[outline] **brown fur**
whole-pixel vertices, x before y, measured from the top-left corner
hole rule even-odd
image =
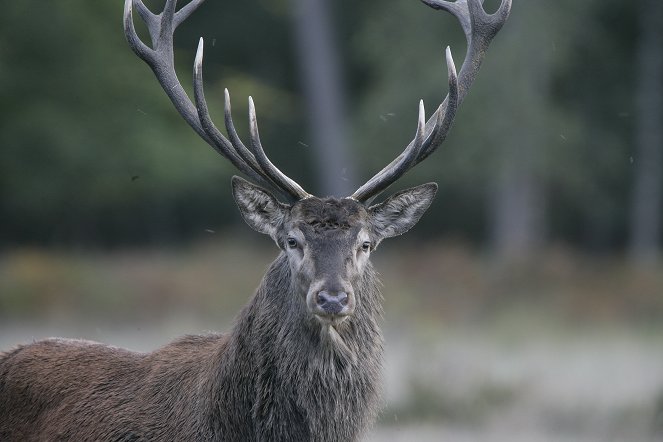
[[[357,201],[311,198],[287,207],[262,189],[237,178],[233,181],[235,198],[247,222],[258,231],[269,234],[283,248],[278,258],[272,263],[255,295],[239,315],[228,335],[187,336],[151,353],[138,353],[89,341],[50,339],[29,344],[0,355],[0,441],[306,441],[334,442],[358,440],[373,421],[378,411],[382,355],[382,337],[378,323],[382,314],[379,282],[361,242],[371,237],[375,246],[382,238],[401,233],[416,223],[434,195],[435,185],[425,185],[400,193],[368,211]],[[332,291],[335,286],[345,286],[353,301],[353,312],[336,323],[322,321],[306,303],[313,287]],[[300,244],[294,249],[286,238],[298,230]]]
[[[190,407],[190,394],[199,391],[218,352],[225,344],[225,337],[209,335],[183,338],[152,353],[144,354],[82,340],[49,339],[18,348],[4,355],[0,363],[0,441],[57,440],[169,440],[171,435],[196,433],[195,428],[182,428],[182,424],[191,427],[196,423],[173,418],[172,414],[179,409]],[[163,415],[159,425],[144,432],[142,422],[149,415]]]

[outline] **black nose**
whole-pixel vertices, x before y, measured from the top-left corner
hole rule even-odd
[[[336,292],[331,292],[325,290],[319,291],[316,296],[316,303],[326,314],[339,314],[349,302],[349,297],[347,293],[342,291]]]

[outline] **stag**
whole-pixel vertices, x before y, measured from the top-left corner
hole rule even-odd
[[[233,196],[245,221],[254,229],[271,237],[281,249],[251,300],[239,314],[229,333],[185,337],[150,353],[138,353],[89,341],[49,339],[18,347],[0,355],[0,441],[64,440],[89,441],[355,441],[369,428],[378,413],[383,339],[380,329],[381,301],[378,279],[368,257],[383,239],[403,234],[415,225],[431,203],[438,187],[433,182],[398,192],[374,205],[374,198],[438,148],[447,135],[459,105],[473,82],[489,44],[508,17],[512,1],[504,0],[494,14],[485,13],[481,0],[422,0],[432,8],[449,12],[459,20],[469,45],[458,76],[448,47],[446,53],[450,91],[427,122],[422,101],[415,136],[401,154],[348,197],[314,197],[278,169],[267,157],[261,145],[253,100],[249,98],[249,144],[243,144],[233,124],[229,95],[225,90],[225,136],[212,122],[203,92],[202,66],[203,40],[199,43],[193,71],[194,101],[189,100],[176,75],[173,58],[173,32],[203,1],[193,0],[177,11],[176,0],[167,0],[163,12],[154,15],[140,0],[125,0],[124,30],[131,49],[148,64],[182,118],[212,147],[250,180],[232,177]],[[151,47],[139,39],[133,25],[133,7],[145,23],[152,41]]]

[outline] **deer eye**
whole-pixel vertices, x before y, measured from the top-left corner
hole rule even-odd
[[[291,237],[288,237],[286,241],[288,247],[292,249],[297,248],[298,244],[297,240]]]
[[[366,241],[362,244],[361,249],[361,250],[365,252],[369,252],[371,248],[371,243],[368,241]]]

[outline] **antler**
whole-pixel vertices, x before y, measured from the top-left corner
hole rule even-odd
[[[176,0],[167,0],[163,11],[158,15],[151,12],[141,0],[125,0],[124,13],[124,29],[127,40],[134,53],[149,65],[163,89],[185,121],[218,153],[227,159],[240,171],[259,184],[292,200],[300,200],[311,196],[304,189],[273,165],[264,152],[259,137],[257,122],[253,100],[249,97],[250,144],[248,148],[241,141],[236,131],[232,120],[229,93],[225,89],[225,124],[230,141],[219,131],[211,120],[203,91],[202,67],[203,49],[203,38],[199,43],[194,64],[194,76],[193,80],[195,107],[182,87],[175,71],[174,62],[173,35],[176,28],[205,0],[192,0],[176,12]],[[134,5],[146,25],[152,41],[151,48],[141,41],[134,28],[132,9]]]
[[[479,70],[489,44],[502,27],[509,16],[512,0],[502,0],[500,7],[494,14],[487,14],[483,8],[483,0],[457,0],[453,2],[442,0],[420,0],[434,9],[442,9],[452,14],[458,19],[465,34],[467,42],[467,52],[459,74],[457,75],[450,49],[446,48],[446,58],[449,80],[449,93],[429,120],[425,122],[425,112],[422,100],[419,107],[419,120],[415,136],[400,155],[352,194],[350,198],[367,203],[406,173],[410,169],[433,153],[444,141],[452,124],[459,105],[463,101]]]

